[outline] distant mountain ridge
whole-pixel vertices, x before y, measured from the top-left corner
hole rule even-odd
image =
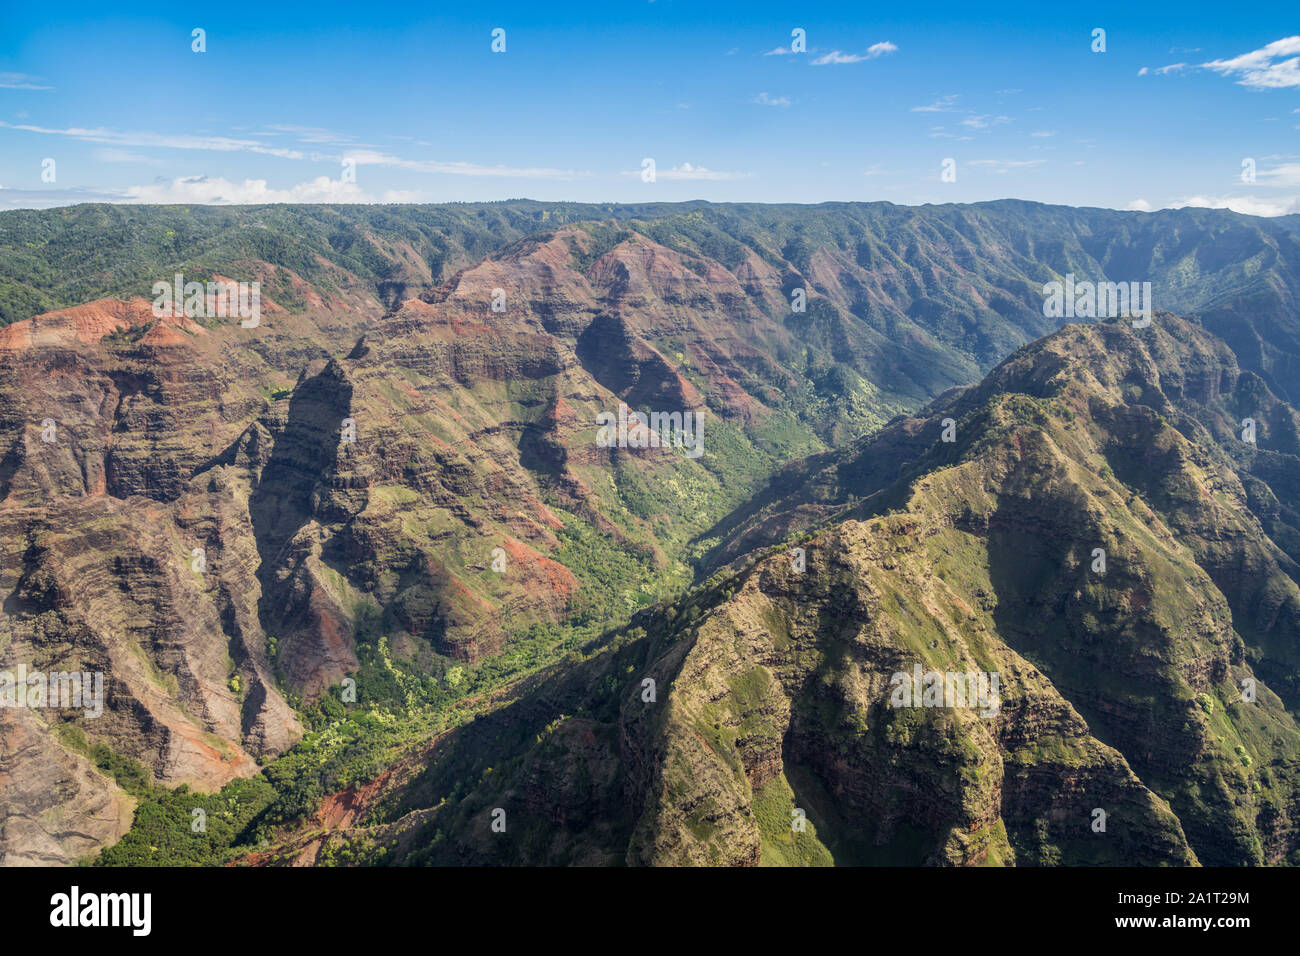
[[[1015,200],[971,204],[910,207],[881,203],[827,203],[814,206],[692,203],[632,205],[516,202],[422,206],[292,206],[214,207],[93,205],[0,213],[0,324],[107,296],[147,295],[152,282],[177,270],[218,271],[248,280],[260,275],[287,308],[302,308],[301,282],[326,299],[337,294],[359,307],[382,311],[447,281],[455,272],[516,241],[572,224],[610,222],[641,232],[666,246],[738,268],[751,254],[834,306],[835,315],[810,315],[830,341],[863,324],[898,341],[916,333],[937,340],[968,382],[1018,346],[1057,327],[1042,317],[1042,284],[1070,273],[1089,280],[1152,281],[1156,307],[1199,319],[1233,346],[1245,367],[1260,373],[1283,398],[1300,395],[1300,333],[1295,316],[1300,277],[1300,241],[1294,216],[1268,220],[1219,210],[1189,208],[1146,213],[1054,206]]]

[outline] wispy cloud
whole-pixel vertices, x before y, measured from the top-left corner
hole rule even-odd
[[[1274,41],[1259,49],[1228,59],[1214,60],[1201,64],[1201,68],[1212,70],[1226,76],[1236,77],[1237,84],[1256,89],[1270,89],[1300,87],[1300,54],[1300,36],[1292,36]]]
[[[151,183],[110,191],[69,188],[29,190],[0,187],[0,209],[38,209],[90,202],[103,202],[119,204],[198,204],[231,205],[297,203],[408,203],[433,201],[435,197],[413,190],[386,190],[377,196],[369,194],[354,184],[322,177],[285,188],[273,188],[264,180],[231,181],[220,177],[195,176],[172,179],[158,179]]]
[[[9,72],[0,72],[0,88],[8,89],[45,91],[54,90],[52,86],[42,84],[37,82],[42,78],[21,73]]]
[[[791,104],[791,100],[786,96],[774,97],[770,96],[767,92],[762,92],[753,98],[753,102],[762,105],[784,108],[788,108]]]
[[[658,169],[656,173],[657,179],[664,180],[730,181],[750,178],[753,174],[746,172],[736,172],[712,170],[702,166],[697,166],[687,162],[667,169]],[[642,171],[639,169],[622,172],[622,176],[642,176]]]
[[[153,147],[224,152],[249,152],[291,159],[308,159],[307,154],[297,150],[269,146],[257,140],[215,136],[205,136],[188,134],[116,131],[103,128],[48,128],[23,124],[11,124],[0,120],[0,127],[48,135],[57,135],[88,142],[127,147]]]
[[[1266,170],[1261,170],[1257,172],[1256,182],[1262,185],[1281,188],[1300,187],[1300,163],[1285,163]]]
[[[80,188],[28,189],[7,188],[0,185],[0,209],[38,209],[92,202],[120,202],[122,197],[118,194]]]
[[[1177,74],[1191,68],[1188,63],[1176,63],[1152,69],[1144,66],[1138,71],[1138,75],[1142,76],[1150,74],[1160,75]]]
[[[1181,62],[1153,68],[1144,66],[1139,69],[1137,76],[1159,75],[1178,75],[1194,70],[1210,70],[1223,76],[1235,78],[1239,85],[1258,90],[1300,87],[1300,36],[1290,36],[1272,42],[1260,48],[1231,58],[1211,60],[1197,65]]]
[[[1268,199],[1249,196],[1207,196],[1199,195],[1180,200],[1174,206],[1186,206],[1202,208],[1228,209],[1241,214],[1265,217],[1272,217],[1300,213],[1300,197],[1281,197],[1274,199]]]
[[[268,135],[287,134],[296,137],[299,142],[311,144],[342,146],[352,146],[363,145],[357,143],[356,137],[324,128],[303,126],[290,124],[271,124],[266,127],[269,132],[256,132],[249,135]]]
[[[957,112],[956,103],[959,94],[948,94],[938,98],[931,105],[912,107],[911,112]]]
[[[814,60],[812,65],[816,66],[825,65],[839,65],[850,64],[864,61],[867,59],[867,55],[851,54],[847,54],[837,50],[834,50]]]
[[[147,165],[162,165],[162,161],[156,158],[116,147],[103,147],[94,149],[91,155],[97,162],[110,163],[121,163]]]
[[[1000,160],[987,159],[970,161],[967,165],[975,167],[987,169],[993,172],[1004,174],[1012,171],[1036,167],[1045,163],[1045,159],[1025,160]]]
[[[169,180],[160,180],[150,184],[129,187],[124,193],[123,201],[156,204],[252,204],[275,203],[351,203],[376,201],[353,183],[347,183],[322,176],[284,189],[276,189],[269,186],[267,180],[246,179],[241,182],[233,182],[221,177],[196,176]]]
[[[985,129],[993,126],[1005,124],[1011,122],[1010,118],[1006,116],[978,115],[972,115],[960,121],[962,125],[976,129]]]
[[[891,42],[883,41],[871,45],[864,54],[846,53],[838,50],[834,50],[816,59],[811,63],[815,66],[826,65],[840,65],[856,63],[877,58],[897,51],[898,47]]]
[[[432,174],[504,178],[572,180],[590,176],[589,172],[540,167],[515,167],[503,165],[487,165],[456,161],[414,160],[399,157],[373,150],[347,150],[342,157],[346,160],[352,160],[359,166],[378,166]]]
[[[735,172],[717,171],[695,166],[688,162],[665,170],[660,170],[657,174],[659,178],[671,180],[708,180],[719,181],[749,178],[752,174],[744,172]]]
[[[476,164],[467,162],[406,159],[366,148],[344,147],[342,154],[311,152],[270,145],[260,139],[137,131],[128,132],[97,128],[47,128],[29,125],[10,124],[0,120],[0,127],[69,138],[119,147],[145,147],[222,152],[246,152],[294,160],[329,162],[351,159],[358,165],[374,165],[425,173],[502,178],[569,180],[584,177],[591,174],[573,170]],[[318,135],[341,135],[305,127],[290,127],[295,132],[308,131]]]

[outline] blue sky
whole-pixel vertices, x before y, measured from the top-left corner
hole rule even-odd
[[[124,4],[108,14],[101,4],[6,4],[0,11],[0,209],[87,201],[179,202],[548,200],[809,202],[877,199],[909,204],[1003,198],[1123,208],[1216,204],[1264,215],[1300,211],[1300,23],[1293,4],[1137,5],[947,4],[690,3],[659,1],[603,4]],[[807,52],[790,53],[793,29],[805,30]],[[206,53],[192,52],[193,29],[206,30]],[[505,29],[505,53],[491,52],[494,28]],[[655,182],[641,178],[644,158],[655,159]],[[1255,182],[1241,181],[1246,158],[1255,162]],[[1105,52],[1092,52],[1097,28],[1105,29]],[[955,183],[941,177],[945,159],[954,159]],[[53,159],[53,183],[41,178]]]

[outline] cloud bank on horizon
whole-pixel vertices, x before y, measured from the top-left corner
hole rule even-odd
[[[106,17],[89,4],[0,11],[0,210],[79,203],[405,203],[528,198],[596,202],[710,201],[787,202],[886,200],[906,205],[1008,198],[1139,210],[1200,205],[1267,217],[1300,212],[1300,40],[1286,6],[1255,5],[1248,19],[1232,12],[1105,11],[1045,21],[1027,4],[1005,4],[996,16],[948,4],[868,16],[842,4],[788,7],[760,3],[707,12],[653,1],[638,7],[504,5],[484,14],[407,7],[366,13],[334,3],[281,13],[239,3],[206,14],[164,7]]]

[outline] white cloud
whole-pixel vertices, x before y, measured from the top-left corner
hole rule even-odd
[[[1041,159],[1033,160],[977,160],[969,162],[968,165],[987,169],[997,173],[1004,174],[1014,170],[1032,168],[1044,164],[1047,160]]]
[[[91,202],[119,202],[122,198],[116,194],[76,188],[34,189],[30,190],[0,187],[0,209],[39,209]]]
[[[961,120],[961,124],[965,126],[977,129],[984,129],[993,126],[1005,124],[1011,121],[1009,117],[1005,116],[974,115]]]
[[[230,181],[219,177],[196,176],[169,180],[159,179],[149,184],[135,186],[119,191],[95,191],[80,189],[25,190],[0,187],[0,209],[38,209],[90,202],[170,204],[246,204],[303,203],[424,203],[438,201],[438,197],[426,192],[414,190],[386,190],[378,199],[353,184],[321,177],[283,189],[272,188],[263,180]]]
[[[848,54],[835,50],[820,57],[813,61],[812,65],[816,66],[821,65],[836,65],[849,64],[863,61],[867,59],[866,55]]]
[[[38,83],[39,77],[13,72],[0,72],[0,88],[11,89],[49,91],[55,87]]]
[[[1239,85],[1258,90],[1300,87],[1300,36],[1290,36],[1272,42],[1260,48],[1231,58],[1211,60],[1194,66],[1184,61],[1154,68],[1142,66],[1137,76],[1180,74],[1195,69],[1214,71],[1223,76],[1235,78]]]
[[[660,170],[656,173],[658,178],[670,180],[707,180],[718,181],[748,178],[752,174],[740,172],[727,172],[710,170],[704,167],[694,166],[688,162],[665,170]]]
[[[270,188],[266,180],[248,180],[233,182],[220,177],[196,176],[169,180],[159,180],[147,185],[129,187],[124,194],[125,201],[158,204],[192,203],[201,204],[327,203],[353,203],[374,201],[354,183],[346,183],[323,176],[285,189]]]
[[[754,174],[746,172],[733,172],[713,170],[686,162],[668,169],[657,169],[657,179],[666,180],[693,180],[726,181],[750,178]],[[621,175],[628,177],[639,177],[643,174],[641,169],[623,171]]]
[[[93,150],[91,154],[96,161],[106,163],[129,163],[156,166],[163,164],[161,160],[138,153],[116,147],[101,147]]]
[[[886,41],[873,44],[869,47],[865,54],[852,54],[834,50],[814,60],[812,65],[839,65],[856,63],[877,58],[897,51],[898,47],[893,43]]]
[[[152,147],[223,152],[247,152],[289,159],[334,162],[351,158],[358,165],[374,165],[435,174],[508,178],[569,180],[590,175],[584,172],[544,168],[521,168],[502,165],[485,165],[454,161],[409,160],[365,148],[348,147],[342,155],[304,152],[294,149],[270,146],[258,140],[216,136],[148,132],[144,131],[127,132],[96,128],[73,127],[62,129],[13,124],[0,121],[0,127],[50,135],[64,136],[83,141],[122,147]],[[296,132],[310,129],[301,127],[281,127]],[[311,130],[316,134],[340,135],[321,130]]]
[[[767,92],[762,92],[753,98],[753,102],[758,104],[776,107],[787,108],[792,104],[788,97],[771,97]]]
[[[357,144],[356,137],[324,128],[303,126],[290,124],[271,124],[266,129],[272,132],[253,132],[249,135],[260,136],[287,134],[296,136],[299,142],[313,144],[355,147],[364,144]]]
[[[1246,196],[1221,196],[1217,197],[1195,196],[1181,200],[1173,205],[1191,207],[1220,209],[1224,208],[1246,215],[1269,217],[1300,213],[1300,196],[1271,199],[1264,199]]]
[[[1167,75],[1173,73],[1180,73],[1190,68],[1189,64],[1185,63],[1177,63],[1155,68],[1143,67],[1137,72],[1140,77],[1152,73],[1159,75]]]
[[[1300,163],[1285,163],[1266,170],[1260,170],[1256,178],[1257,182],[1263,185],[1281,188],[1295,187],[1300,186]]]
[[[243,151],[292,159],[309,158],[300,151],[268,146],[255,140],[225,137],[167,133],[113,131],[103,128],[87,128],[73,127],[60,129],[21,124],[10,124],[0,120],[0,127],[50,135],[57,135],[84,141],[116,146],[154,147],[225,152]]]
[[[927,106],[921,106],[910,108],[914,112],[956,112],[956,106],[955,105],[958,98],[958,94],[949,94],[938,98],[935,102]]]
[[[1300,87],[1300,56],[1292,56],[1300,53],[1300,36],[1292,36],[1274,41],[1261,48],[1232,58],[1215,60],[1201,64],[1201,68],[1212,70],[1226,76],[1236,77],[1237,84],[1256,89],[1270,89]],[[1282,60],[1285,55],[1291,58]]]
[[[764,56],[781,55],[789,55],[793,53],[792,49],[786,46],[779,46],[763,54]]]
[[[1132,201],[1124,207],[1126,210],[1148,212],[1152,211],[1152,206],[1147,200],[1139,198]]]
[[[484,165],[457,161],[409,160],[372,150],[347,150],[342,158],[353,160],[359,166],[378,166],[424,173],[502,178],[572,180],[591,175],[587,172],[547,168],[523,168],[500,165]]]

